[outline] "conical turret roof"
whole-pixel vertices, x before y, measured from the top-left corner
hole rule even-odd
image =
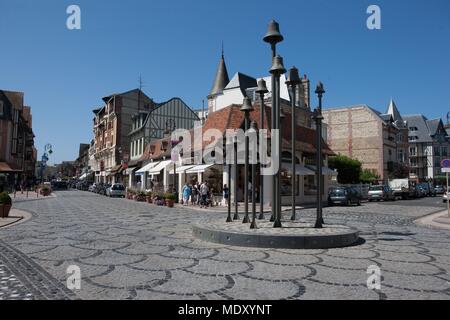
[[[395,103],[392,98],[390,101],[390,103],[386,112],[386,114],[388,114],[392,116],[394,122],[398,120],[403,122],[403,120],[400,114],[400,113],[397,108]]]
[[[226,87],[229,82],[229,78],[225,62],[223,52],[217,69],[217,70],[215,78],[212,89],[211,90],[209,96],[213,96],[222,93],[224,88]]]

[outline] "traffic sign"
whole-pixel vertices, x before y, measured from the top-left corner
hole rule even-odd
[[[450,168],[450,159],[443,159],[441,162],[441,167],[444,168]]]
[[[444,173],[450,173],[450,168],[441,168],[441,172]]]

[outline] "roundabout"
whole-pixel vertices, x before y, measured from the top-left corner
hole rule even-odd
[[[193,226],[193,235],[199,239],[210,242],[235,246],[248,247],[273,248],[292,249],[323,249],[344,247],[355,245],[359,239],[359,232],[357,229],[341,225],[327,224],[319,229],[314,228],[314,221],[283,221],[283,228],[273,228],[273,222],[267,221],[258,221],[258,229],[249,229],[249,224],[244,224],[241,220],[237,221],[226,223],[221,219],[208,219],[199,222]]]

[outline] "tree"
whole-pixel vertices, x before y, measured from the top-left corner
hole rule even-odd
[[[362,163],[358,160],[342,155],[336,155],[338,156],[333,156],[329,158],[329,167],[337,170],[338,174],[337,179],[338,183],[345,184],[352,184],[359,183],[360,179],[361,169]]]
[[[372,183],[375,181],[380,179],[380,177],[377,173],[376,170],[370,169],[363,169],[360,174],[360,182],[365,183]]]

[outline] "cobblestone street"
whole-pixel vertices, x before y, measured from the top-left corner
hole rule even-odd
[[[23,223],[0,230],[0,299],[450,299],[450,232],[416,226],[412,221],[418,217],[443,210],[437,198],[433,205],[418,205],[424,200],[417,200],[417,205],[405,205],[401,202],[389,203],[365,203],[360,207],[333,207],[324,209],[325,222],[345,224],[360,229],[363,240],[359,245],[340,249],[316,250],[276,250],[225,246],[200,241],[192,237],[191,223],[207,216],[225,217],[225,213],[216,213],[178,208],[171,209],[123,199],[112,199],[86,192],[69,191],[56,193],[56,198],[16,202],[13,207],[33,213],[33,218]],[[66,288],[67,267],[75,264],[81,268],[81,289],[73,292]],[[382,277],[381,290],[367,289],[367,268],[371,265],[379,265]],[[304,209],[297,214],[300,219],[313,219],[315,209]]]

